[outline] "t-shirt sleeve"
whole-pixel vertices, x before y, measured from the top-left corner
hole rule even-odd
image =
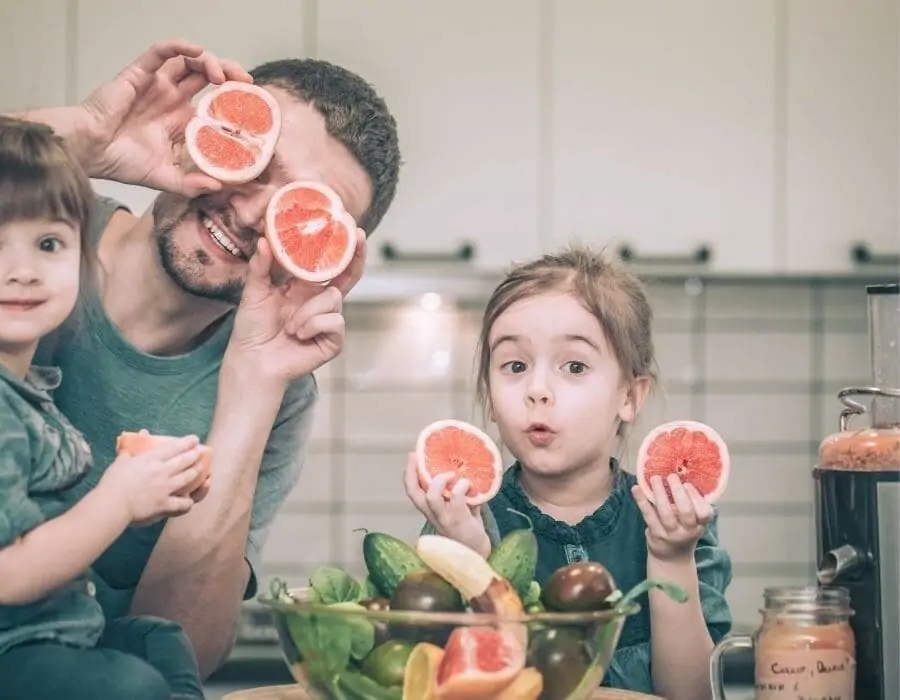
[[[288,390],[277,417],[264,452],[255,493],[249,534],[245,550],[245,557],[250,567],[251,573],[244,595],[245,600],[255,597],[258,590],[258,577],[261,571],[262,554],[273,521],[298,480],[309,451],[309,445],[318,393],[316,380],[310,375],[293,383]]]
[[[41,523],[44,517],[39,507],[30,497],[28,491],[28,476],[31,471],[31,453],[26,427],[22,419],[7,401],[0,397],[0,547],[7,547],[20,537]]]
[[[725,592],[732,579],[732,563],[727,551],[719,545],[718,530],[718,514],[715,513],[705,533],[698,542],[695,551],[695,561],[698,575],[701,607],[707,628],[713,643],[717,643],[732,630],[732,616],[725,597]],[[616,649],[604,683],[611,687],[649,693],[653,692],[651,669],[651,646],[650,641]]]

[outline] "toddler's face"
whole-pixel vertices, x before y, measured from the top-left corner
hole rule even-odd
[[[489,376],[492,418],[497,423],[503,442],[526,469],[543,474],[561,474],[606,465],[620,421],[634,419],[636,410],[627,385],[622,380],[622,372],[597,319],[571,294],[555,292],[524,299],[510,306],[495,322],[490,334],[491,360]]]
[[[81,256],[79,231],[69,223],[49,220],[11,221],[0,226],[0,353],[15,353],[33,348],[41,338],[60,325],[74,309],[78,297]]]

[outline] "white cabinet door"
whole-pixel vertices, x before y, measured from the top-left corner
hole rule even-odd
[[[567,0],[552,3],[552,227],[558,246],[575,239],[611,246],[611,250],[626,245],[638,262],[691,262],[706,247],[710,253],[709,270],[771,272],[775,264],[775,0],[679,0],[675,2],[650,2],[646,0]]]
[[[300,0],[254,0],[251,4],[201,0],[182,2],[178,0],[158,0],[142,3],[101,0],[78,0],[77,46],[78,51],[76,91],[78,99],[82,99],[98,86],[110,79],[156,41],[181,37],[198,43],[220,56],[238,61],[248,70],[266,60],[305,56],[309,26],[304,15],[305,3]],[[156,193],[146,189],[105,182],[94,183],[97,190],[120,199],[140,213],[151,203]]]
[[[532,257],[538,250],[539,114],[539,0],[430,0],[381,0],[372,3],[355,0],[329,0],[318,5],[318,56],[354,70],[376,86],[397,119],[404,163],[395,202],[371,240],[371,265],[386,265],[384,245],[402,260],[418,260],[425,263],[460,260],[460,267],[503,268],[514,258]],[[472,244],[472,258],[466,259],[466,243]]]
[[[70,62],[67,26],[69,19],[66,0],[7,0],[0,3],[0,112],[64,105],[67,101],[67,72]]]
[[[895,271],[900,262],[900,220],[898,216],[898,158],[900,123],[898,112],[898,0],[790,0],[788,25],[787,258],[789,271],[844,271],[873,266],[854,262],[854,247],[885,261],[886,267]]]

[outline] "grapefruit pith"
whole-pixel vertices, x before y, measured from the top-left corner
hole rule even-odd
[[[172,436],[154,435],[143,429],[138,432],[122,432],[116,439],[116,454],[127,453],[136,456],[155,448],[166,442],[177,438]],[[197,478],[179,495],[189,495],[202,486],[211,473],[212,452],[211,448],[205,445],[200,445],[200,463],[201,471]]]
[[[651,478],[658,475],[662,477],[665,490],[671,503],[673,498],[666,480],[670,474],[676,474],[683,483],[690,483],[708,503],[713,503],[720,498],[727,486],[730,474],[730,455],[726,444],[720,435],[708,425],[695,421],[671,421],[655,427],[643,440],[637,457],[636,476],[640,486],[652,503],[654,499],[650,482]]]
[[[203,172],[225,183],[236,184],[247,182],[259,176],[271,161],[281,130],[281,116],[279,107],[273,96],[264,88],[248,83],[228,81],[207,93],[198,102],[195,114],[185,129],[186,148],[193,161]]]
[[[462,421],[450,419],[435,422],[425,427],[418,436],[416,450],[418,477],[423,488],[427,490],[433,478],[444,472],[454,472],[454,477],[448,484],[445,494],[448,498],[453,485],[461,478],[469,480],[469,487],[466,494],[466,503],[471,506],[482,504],[493,498],[499,490],[502,479],[503,467],[502,458],[498,448],[488,435],[474,426]]]
[[[339,196],[332,188],[322,183],[310,181],[300,181],[287,184],[275,193],[268,204],[265,229],[266,237],[279,264],[295,277],[312,283],[322,283],[330,281],[348,267],[354,255],[357,238],[357,227],[354,219],[345,209]]]
[[[512,683],[525,666],[526,654],[517,637],[507,631],[487,626],[464,626],[454,629],[444,649],[444,653],[437,670],[436,687],[438,700],[491,700]]]

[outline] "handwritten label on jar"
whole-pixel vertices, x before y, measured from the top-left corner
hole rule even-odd
[[[852,656],[839,649],[814,649],[810,650],[758,650],[756,657],[756,700],[854,700],[855,662]]]

